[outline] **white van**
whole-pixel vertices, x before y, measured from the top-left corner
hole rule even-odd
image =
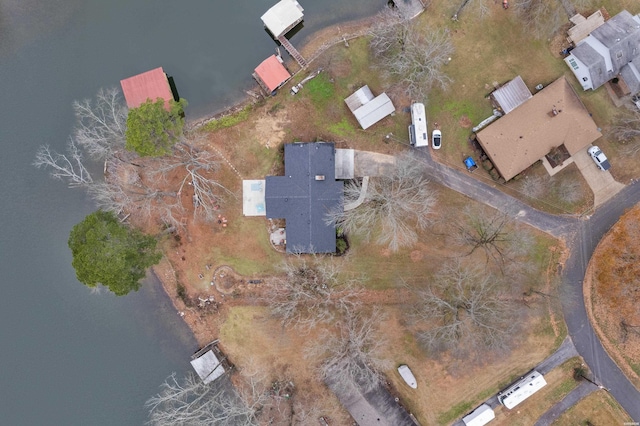
[[[420,103],[412,103],[411,108],[411,113],[412,123],[409,127],[409,133],[411,146],[420,147],[428,146],[428,137],[427,122],[424,104]]]

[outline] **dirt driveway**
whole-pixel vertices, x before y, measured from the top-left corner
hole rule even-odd
[[[582,174],[594,194],[594,209],[596,208],[611,198],[624,188],[624,184],[615,181],[609,171],[604,172],[598,168],[593,160],[590,156],[587,151],[590,146],[587,146],[575,154],[573,158],[576,165]]]

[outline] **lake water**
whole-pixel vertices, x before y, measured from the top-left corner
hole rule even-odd
[[[184,373],[188,368],[188,356],[197,348],[194,340],[158,286],[148,282],[139,293],[117,298],[109,294],[93,294],[76,280],[66,242],[70,228],[94,209],[90,199],[79,189],[71,189],[31,166],[37,147],[44,143],[61,152],[73,127],[72,100],[92,97],[100,87],[117,86],[120,79],[160,66],[175,79],[180,95],[189,101],[188,119],[211,114],[239,99],[246,89],[255,87],[250,76],[253,68],[274,51],[275,45],[263,28],[259,18],[276,0],[186,0],[182,1],[156,0],[0,0],[0,83],[4,100],[0,106],[0,183],[2,232],[0,236],[0,362],[0,425],[141,425],[146,419],[143,402],[158,389],[158,385],[172,372]],[[294,45],[322,26],[370,15],[384,6],[385,0],[343,0],[300,1],[305,9],[305,27],[292,38]]]

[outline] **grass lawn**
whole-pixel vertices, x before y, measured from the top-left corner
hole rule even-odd
[[[596,425],[617,425],[632,424],[632,419],[609,393],[603,390],[600,390],[591,394],[579,402],[560,416],[553,424],[553,426],[564,426],[585,425],[589,424]]]

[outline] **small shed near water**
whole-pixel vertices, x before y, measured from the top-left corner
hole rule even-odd
[[[282,0],[269,9],[266,13],[262,15],[261,19],[267,29],[273,36],[276,39],[284,35],[303,20],[303,7],[295,0]]]
[[[205,384],[212,382],[224,374],[226,370],[230,368],[225,358],[217,347],[217,340],[216,340],[198,351],[192,357],[191,364],[195,371]]]
[[[389,115],[395,112],[395,108],[392,102],[386,93],[382,93],[375,98],[368,85],[365,85],[347,98],[344,100],[351,112],[352,112],[363,129],[366,129]]]
[[[169,109],[169,102],[174,99],[168,78],[161,66],[157,68],[128,78],[120,81],[126,103],[129,109],[136,108],[149,100],[155,101],[159,98],[165,100],[165,108]]]
[[[265,60],[254,70],[253,77],[268,94],[272,94],[285,83],[286,83],[291,76],[290,74],[283,64],[282,59],[274,54]]]

